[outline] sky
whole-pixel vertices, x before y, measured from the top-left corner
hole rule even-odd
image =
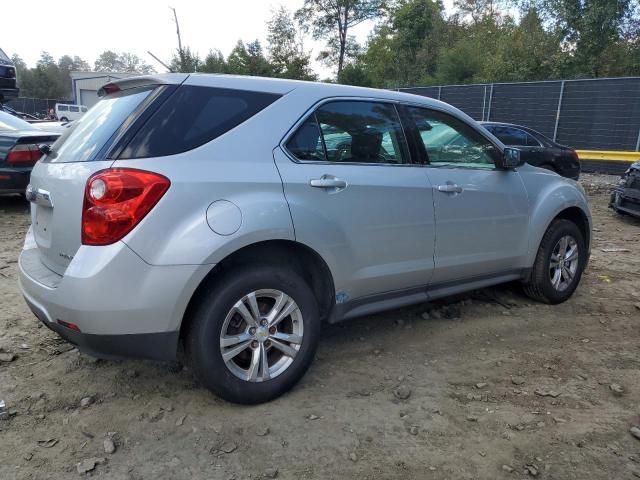
[[[0,47],[10,56],[17,53],[30,66],[34,66],[42,51],[46,50],[56,59],[63,55],[79,56],[92,66],[98,55],[105,50],[124,51],[136,54],[160,72],[166,70],[147,54],[148,49],[165,62],[169,62],[177,46],[177,40],[171,7],[177,10],[183,43],[204,58],[210,48],[220,49],[226,57],[240,38],[246,42],[258,38],[265,46],[267,33],[266,21],[271,17],[271,12],[282,5],[293,11],[302,6],[303,0],[112,0],[105,2],[74,0],[57,1],[45,0],[3,2],[3,18],[15,20],[3,22],[0,31]],[[368,22],[356,27],[352,32],[361,43],[365,42],[374,23]],[[318,62],[313,63],[314,70],[323,78],[333,75],[332,69]],[[307,38],[304,45],[316,57],[323,43]]]

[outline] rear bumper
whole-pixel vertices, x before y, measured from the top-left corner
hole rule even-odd
[[[31,170],[21,170],[5,168],[0,168],[0,194],[9,193],[24,193],[28,184],[29,184]]]
[[[106,247],[81,247],[62,276],[50,270],[39,261],[39,249],[30,247],[33,241],[28,233],[27,248],[22,251],[19,261],[20,286],[24,297],[31,310],[45,325],[82,350],[101,357],[132,357],[158,359],[172,359],[176,356],[180,327],[189,299],[211,266],[186,265],[161,267],[147,264],[124,244],[120,242]],[[76,325],[80,332],[64,326],[59,321]]]
[[[179,332],[149,333],[145,334],[113,335],[88,334],[76,331],[56,323],[50,322],[44,310],[25,296],[25,300],[36,317],[46,326],[68,342],[76,346],[79,350],[92,356],[105,359],[126,358],[136,358],[162,360],[170,360],[175,358],[179,339]]]

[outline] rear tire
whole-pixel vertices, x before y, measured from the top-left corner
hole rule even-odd
[[[68,119],[66,117],[62,117],[60,120],[60,122],[68,122]]]
[[[298,273],[286,268],[268,265],[239,267],[225,274],[206,291],[195,311],[187,333],[185,345],[194,373],[203,385],[227,401],[243,404],[256,404],[269,401],[281,395],[293,387],[306,372],[312,361],[317,347],[320,331],[319,309],[312,290]],[[291,309],[295,309],[278,321],[281,314]]]
[[[578,285],[587,259],[585,240],[579,228],[572,221],[564,219],[558,219],[553,221],[545,233],[540,244],[529,280],[524,285],[524,291],[526,295],[533,299],[543,303],[554,304],[562,303],[571,297]]]

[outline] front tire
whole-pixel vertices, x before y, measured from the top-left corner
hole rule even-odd
[[[533,299],[544,303],[555,304],[561,303],[570,298],[578,285],[587,260],[586,244],[582,233],[574,222],[564,219],[558,219],[553,221],[545,233],[539,247],[529,280],[524,285],[525,294]]]
[[[256,404],[269,401],[285,393],[297,383],[309,367],[316,351],[320,330],[319,310],[313,292],[302,277],[296,271],[276,266],[240,267],[222,276],[203,296],[194,314],[186,339],[187,352],[196,376],[208,389],[230,402],[245,404]]]

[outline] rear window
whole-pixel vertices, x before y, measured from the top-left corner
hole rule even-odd
[[[79,162],[93,160],[123,123],[150,94],[152,89],[128,90],[114,95],[110,95],[101,100],[93,107],[78,121],[60,137],[52,147],[55,154],[47,157],[48,161],[55,163],[70,162]]]
[[[190,150],[202,145],[218,137],[252,117],[278,99],[280,95],[268,93],[197,86],[188,86],[182,85],[152,115],[134,136],[118,158],[141,158],[172,155]]]

